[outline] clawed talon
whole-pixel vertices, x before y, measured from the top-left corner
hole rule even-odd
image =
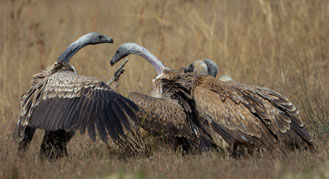
[[[108,87],[109,86],[114,82],[115,82],[115,88],[118,88],[119,86],[118,82],[119,78],[125,71],[123,68],[126,64],[128,62],[128,58],[125,59],[125,60],[120,66],[114,74],[107,83]]]

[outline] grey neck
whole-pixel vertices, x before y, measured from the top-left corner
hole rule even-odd
[[[149,51],[145,48],[139,45],[132,43],[131,43],[127,45],[127,48],[129,52],[134,54],[139,55],[146,59],[148,62],[152,64],[152,65],[155,69],[158,75],[161,74],[162,74],[163,70],[166,68],[162,62]]]
[[[68,64],[73,55],[74,55],[82,48],[90,44],[83,38],[79,38],[78,40],[74,42],[70,45],[67,48],[60,56],[58,59],[58,62],[63,62]]]

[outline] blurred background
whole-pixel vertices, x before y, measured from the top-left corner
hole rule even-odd
[[[329,0],[301,0],[297,1],[287,0],[209,0],[205,1],[193,0],[180,0],[176,1],[162,0],[157,1],[145,0],[136,1],[130,0],[113,1],[105,0],[73,0],[69,1],[61,0],[54,1],[48,0],[0,0],[0,144],[1,160],[5,162],[15,158],[16,145],[11,138],[15,126],[18,118],[20,95],[29,88],[32,75],[37,73],[54,63],[68,45],[87,32],[94,31],[110,36],[114,38],[114,44],[106,44],[86,47],[73,57],[71,64],[75,66],[80,75],[94,76],[104,81],[108,80],[118,66],[112,67],[109,64],[110,59],[119,45],[126,42],[134,42],[144,46],[171,68],[177,69],[182,66],[186,66],[197,59],[212,59],[219,65],[220,71],[219,76],[225,73],[230,75],[238,82],[268,87],[286,95],[300,110],[300,115],[314,138],[315,143],[320,146],[328,146],[329,133],[329,27],[328,23],[329,15]],[[151,88],[151,81],[156,75],[151,65],[146,62],[139,57],[131,55],[130,60],[125,68],[127,72],[121,77],[117,91],[124,95],[133,91],[149,93]],[[35,157],[40,144],[40,140],[33,144],[31,158]],[[71,151],[77,149],[72,144]],[[323,148],[328,152],[328,147]],[[90,142],[89,147],[94,145]]]

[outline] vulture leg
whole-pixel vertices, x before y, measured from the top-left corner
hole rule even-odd
[[[24,154],[27,150],[30,143],[31,142],[36,129],[37,128],[33,128],[28,126],[25,129],[24,133],[25,133],[23,140],[19,142],[18,149],[18,150],[20,154]]]
[[[126,59],[120,66],[111,78],[106,84],[109,86],[114,82],[118,83],[117,82],[119,81],[119,78],[125,71],[123,68],[126,64],[128,61],[128,59]],[[116,86],[117,88],[118,84],[116,84]]]
[[[45,131],[45,134],[41,145],[40,152],[40,157],[43,159],[57,159],[62,157],[67,156],[67,150],[66,146],[67,138],[67,133],[70,133],[63,130],[59,130],[55,131]]]
[[[65,130],[65,136],[66,144],[68,142],[74,137],[75,133],[74,131],[66,132]]]

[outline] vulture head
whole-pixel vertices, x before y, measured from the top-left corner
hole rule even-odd
[[[88,45],[94,45],[104,43],[113,43],[113,39],[111,38],[96,32],[91,32],[82,36],[70,45],[67,48],[60,56],[58,59],[58,62],[66,63],[68,64],[73,55],[77,53],[80,49]]]
[[[80,38],[82,40],[80,41],[85,41],[85,43],[95,45],[95,44],[106,43],[112,43],[114,42],[112,38],[110,37],[108,37],[99,33],[95,32],[91,32],[85,35]]]
[[[209,76],[211,76],[216,77],[216,76],[218,72],[218,67],[216,63],[211,60],[207,59],[203,60],[197,60],[184,69],[184,72],[194,72],[200,75]]]
[[[135,54],[140,56],[142,57],[150,63],[151,63],[154,68],[159,76],[160,76],[166,71],[170,69],[166,67],[165,67],[163,63],[149,51],[145,48],[135,43],[127,43],[120,45],[112,58],[110,62],[111,65],[113,65],[125,57],[131,54]]]

